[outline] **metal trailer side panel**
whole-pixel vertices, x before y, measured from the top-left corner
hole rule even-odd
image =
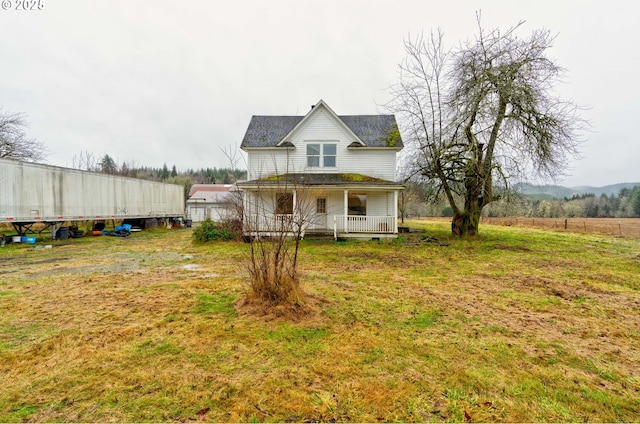
[[[15,203],[13,196],[13,190],[11,182],[14,181],[13,173],[15,169],[2,161],[0,164],[0,217],[11,216],[13,211],[10,205],[14,205]]]
[[[182,186],[64,168],[5,159],[0,159],[0,222],[54,221],[89,219],[104,219],[134,217],[178,217],[184,215],[184,192]]]

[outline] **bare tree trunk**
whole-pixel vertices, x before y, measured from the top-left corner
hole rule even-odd
[[[468,191],[465,200],[464,209],[456,211],[452,219],[452,233],[457,236],[461,237],[472,236],[476,236],[478,233],[480,217],[482,207],[481,205],[482,199],[477,190],[473,193]]]
[[[484,144],[478,143],[476,138],[471,132],[470,125],[467,129],[467,139],[472,150],[472,157],[467,168],[464,183],[464,206],[462,211],[455,211],[452,221],[452,233],[458,237],[475,236],[478,234],[479,223],[481,211],[485,203],[484,191],[486,183],[485,179],[490,179],[491,175],[485,175],[485,167],[489,157],[483,157]]]

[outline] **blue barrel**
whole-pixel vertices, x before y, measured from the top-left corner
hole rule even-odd
[[[36,242],[36,237],[32,236],[22,236],[21,239],[22,242],[30,244],[35,244]]]

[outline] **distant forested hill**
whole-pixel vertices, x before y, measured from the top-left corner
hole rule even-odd
[[[587,194],[592,194],[596,196],[600,196],[604,194],[608,196],[616,196],[624,189],[632,189],[636,186],[640,186],[640,182],[636,183],[621,183],[599,187],[585,186],[571,187],[567,187],[556,185],[544,185],[522,184],[517,187],[518,191],[525,195],[542,198],[557,198],[555,199],[570,198]]]

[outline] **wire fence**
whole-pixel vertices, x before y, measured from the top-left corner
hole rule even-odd
[[[513,226],[572,232],[601,234],[619,237],[636,238],[640,238],[640,218],[541,218],[519,217],[481,217],[480,224],[485,225]],[[451,217],[424,217],[419,219],[435,221],[446,222],[451,222]]]
[[[585,233],[603,234],[621,237],[640,238],[640,218],[539,218],[517,217],[481,217],[481,224],[525,227]]]

